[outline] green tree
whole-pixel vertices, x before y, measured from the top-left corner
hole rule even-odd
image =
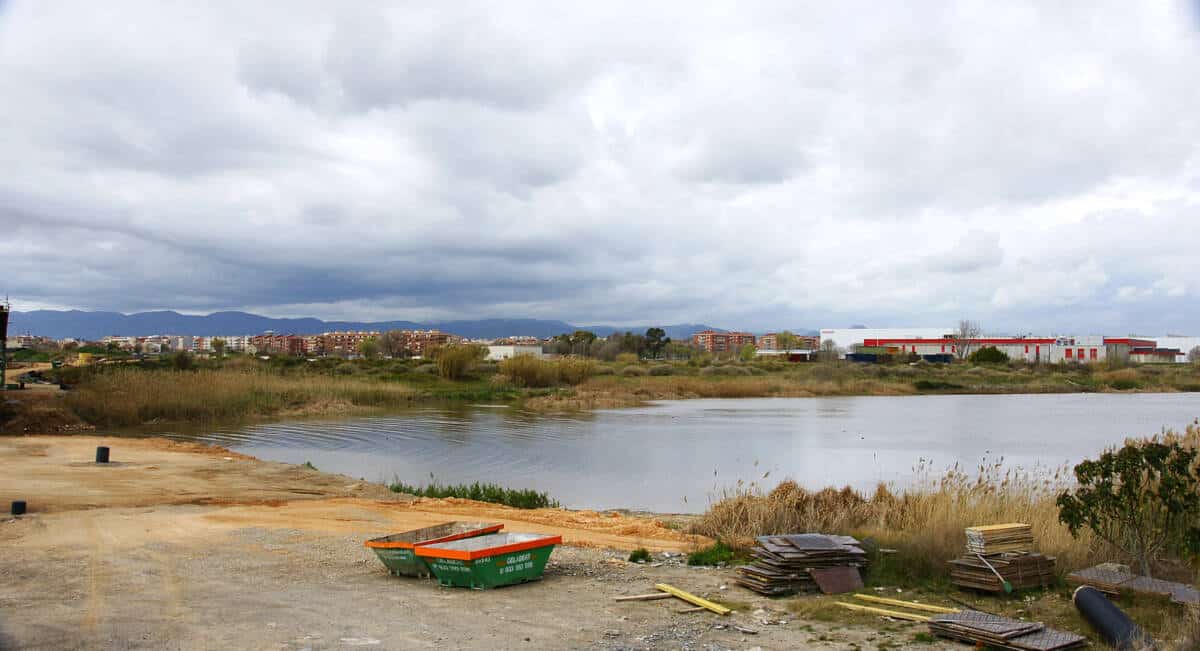
[[[665,353],[668,359],[677,360],[690,360],[697,350],[687,343],[676,341],[668,341],[665,347]]]
[[[830,339],[823,340],[817,357],[822,361],[828,362],[837,361],[840,357],[841,351],[836,344],[836,342]]]
[[[224,352],[226,348],[226,343],[224,339],[218,337],[211,340],[211,346],[214,351],[219,358],[224,356]]]
[[[648,354],[652,359],[660,359],[666,346],[671,340],[662,328],[656,327],[647,328],[644,338],[645,346]]]
[[[1196,346],[1191,349],[1188,354],[1188,359],[1191,363],[1196,364],[1200,364],[1200,346]]]
[[[379,339],[379,353],[386,356],[394,358],[399,358],[408,356],[409,352],[406,347],[407,340],[402,330],[390,330],[383,333]]]
[[[791,350],[797,347],[799,338],[789,330],[784,330],[776,335],[776,342],[778,349],[786,351]]]
[[[1200,552],[1200,470],[1197,463],[1198,450],[1186,448],[1176,441],[1166,442],[1128,442],[1118,450],[1105,451],[1097,461],[1086,460],[1074,467],[1078,488],[1062,492],[1057,499],[1061,520],[1075,536],[1085,527],[1137,560],[1142,574],[1150,578],[1154,561],[1162,551],[1175,551],[1194,555]]]
[[[756,348],[753,344],[747,343],[739,349],[739,358],[743,361],[747,362],[752,361],[756,358]]]
[[[380,348],[378,340],[374,337],[370,337],[359,342],[358,347],[359,354],[366,359],[373,359],[378,356]]]

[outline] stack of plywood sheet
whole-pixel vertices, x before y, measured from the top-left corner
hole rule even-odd
[[[1055,577],[1055,558],[1036,553],[1005,553],[984,557],[989,564],[1016,590],[1048,586],[1053,584]],[[950,561],[952,583],[960,587],[986,591],[998,592],[1003,590],[1003,583],[979,557],[972,554]]]
[[[969,527],[965,531],[967,539],[966,549],[969,554],[976,554],[987,555],[1008,552],[1018,552],[1030,550],[1033,546],[1034,540],[1031,526],[1023,523],[1006,523],[1002,524]]]
[[[1015,589],[1051,586],[1055,577],[1055,558],[1041,555],[1032,551],[1034,540],[1031,526],[1022,522],[968,527],[965,531],[967,540],[965,554],[957,559],[949,561],[952,583],[963,588],[996,592],[1003,591],[1005,582]]]
[[[773,596],[815,591],[817,584],[810,571],[831,568],[860,568],[866,566],[866,555],[854,537],[819,534],[767,535],[759,537],[752,553],[756,560],[752,563],[738,568],[738,584],[761,594]]]
[[[932,634],[989,648],[1006,649],[1017,651],[1059,651],[1083,647],[1087,645],[1086,637],[1072,633],[1048,628],[1040,623],[1026,622],[972,610],[964,610],[956,613],[939,614],[929,618],[928,625]]]

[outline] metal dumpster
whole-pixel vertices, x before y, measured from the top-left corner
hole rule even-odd
[[[371,548],[392,574],[399,576],[425,577],[432,575],[425,560],[416,556],[413,550],[419,546],[446,542],[494,533],[503,528],[503,524],[498,523],[454,521],[369,540],[364,543],[366,547]]]
[[[421,546],[414,550],[417,556],[425,559],[440,585],[484,589],[537,580],[541,578],[554,545],[561,544],[561,536],[530,533],[498,533],[473,538]]]

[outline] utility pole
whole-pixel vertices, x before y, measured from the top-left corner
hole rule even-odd
[[[4,302],[0,303],[0,390],[6,390],[7,341],[7,331],[9,316],[11,310],[6,296]]]

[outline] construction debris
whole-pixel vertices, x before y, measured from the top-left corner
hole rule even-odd
[[[931,634],[989,648],[1006,649],[1017,651],[1057,651],[1085,647],[1087,642],[1085,637],[1073,633],[1047,628],[1042,623],[1026,622],[972,610],[964,610],[957,613],[940,614],[929,617],[928,626]]]
[[[1033,552],[1034,539],[1030,525],[1019,523],[1000,524],[969,527],[965,530],[967,541],[965,553],[962,557],[949,561],[952,584],[962,588],[993,592],[1004,592],[1052,585],[1055,578],[1055,558]]]
[[[732,612],[730,608],[725,607],[682,590],[668,584],[660,583],[655,585],[655,588],[693,604],[710,610],[720,615],[726,615]]]
[[[794,534],[759,537],[751,553],[757,559],[749,565],[738,567],[738,584],[760,594],[774,596],[816,591],[820,587],[812,571],[817,570],[829,590],[846,591],[862,587],[860,568],[867,566],[866,553],[862,550],[860,542],[853,537],[821,534]],[[858,577],[851,577],[847,571],[829,573],[819,571],[833,568],[846,568]]]
[[[1068,583],[1079,586],[1085,585],[1093,587],[1108,595],[1115,596],[1124,591],[1140,594],[1168,597],[1171,602],[1187,605],[1200,606],[1200,591],[1191,585],[1139,576],[1117,569],[1108,569],[1109,566],[1096,566],[1067,574]]]

